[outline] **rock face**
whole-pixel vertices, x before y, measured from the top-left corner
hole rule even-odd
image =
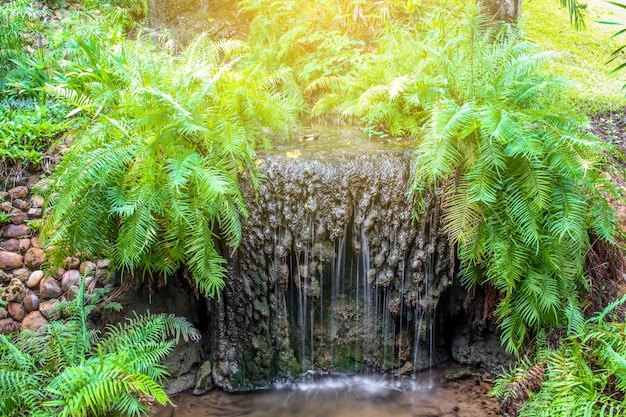
[[[381,153],[293,158],[283,155],[267,155],[260,165],[266,178],[255,202],[254,191],[244,185],[250,217],[243,221],[242,245],[228,261],[228,278],[221,297],[210,301],[211,354],[213,383],[228,390],[249,389],[281,376],[296,375],[309,369],[354,371],[369,367],[397,371],[409,362],[413,370],[423,369],[447,357],[447,349],[438,348],[448,342],[442,324],[457,312],[445,310],[440,302],[452,285],[448,273],[449,245],[440,232],[439,210],[433,199],[426,196],[426,210],[416,222],[412,222],[413,206],[407,202],[412,156],[403,151]]]

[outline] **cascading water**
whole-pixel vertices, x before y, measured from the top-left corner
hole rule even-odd
[[[213,322],[212,347],[213,379],[216,384],[230,390],[247,389],[286,376],[297,377],[306,371],[356,371],[374,369],[409,374],[429,367],[447,356],[447,350],[437,348],[445,343],[445,333],[437,331],[436,320],[449,319],[450,314],[442,310],[439,300],[452,283],[448,275],[448,242],[440,232],[439,210],[433,198],[426,197],[426,209],[413,220],[413,206],[407,199],[411,175],[412,156],[406,149],[382,150],[355,136],[326,132],[327,145],[316,143],[313,148],[265,155],[258,162],[265,179],[257,194],[244,186],[250,215],[243,223],[243,245],[229,258],[227,286],[220,299],[213,302],[209,312]],[[358,144],[347,149],[340,146],[349,142]]]

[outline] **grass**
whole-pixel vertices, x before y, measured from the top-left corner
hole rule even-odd
[[[526,21],[526,30],[531,40],[546,50],[554,50],[558,58],[551,69],[556,73],[564,76],[572,82],[571,95],[575,102],[584,110],[590,113],[602,112],[626,105],[625,90],[621,89],[626,82],[626,69],[611,75],[611,70],[615,67],[615,63],[607,64],[612,51],[622,44],[626,43],[626,36],[610,39],[611,35],[623,27],[619,26],[602,24],[598,21],[617,21],[626,23],[626,10],[614,6],[603,0],[588,0],[585,15],[586,28],[578,31],[570,25],[567,10],[559,8],[554,0],[526,0],[523,4],[523,17]]]

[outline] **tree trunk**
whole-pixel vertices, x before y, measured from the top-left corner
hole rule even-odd
[[[493,21],[503,21],[509,23],[514,23],[521,17],[521,8],[522,0],[477,0],[484,5],[486,11]]]

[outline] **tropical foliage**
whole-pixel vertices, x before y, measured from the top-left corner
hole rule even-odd
[[[188,265],[202,293],[213,295],[222,286],[223,262],[214,243],[217,236],[223,237],[227,246],[236,247],[240,238],[239,216],[247,214],[239,188],[239,178],[243,176],[255,182],[255,148],[267,144],[267,130],[285,133],[298,112],[298,102],[279,93],[277,87],[288,81],[289,73],[267,74],[254,68],[245,73],[234,68],[246,48],[244,44],[234,41],[213,42],[201,36],[179,54],[166,45],[159,47],[143,36],[107,47],[94,35],[87,38],[74,38],[84,58],[73,63],[64,75],[65,83],[48,88],[52,96],[74,107],[68,115],[81,113],[92,118],[91,128],[78,137],[58,168],[49,191],[51,212],[43,231],[48,243],[61,258],[69,253],[104,254],[110,256],[119,268],[140,268],[169,275],[184,264]]]
[[[626,302],[625,296],[609,305],[600,313],[589,319],[585,320],[576,309],[570,305],[566,310],[568,324],[565,337],[561,339],[557,346],[548,346],[544,332],[537,342],[537,350],[533,358],[523,358],[515,368],[500,376],[495,384],[491,394],[503,398],[505,408],[509,412],[530,417],[554,417],[613,416],[624,415],[626,411],[626,330],[622,315],[616,313],[616,309]]]
[[[138,316],[126,323],[108,327],[103,336],[88,328],[87,315],[95,307],[87,302],[89,297],[82,286],[76,299],[64,305],[64,312],[69,318],[65,321],[51,321],[43,334],[27,331],[7,336],[0,334],[0,414],[7,417],[32,416],[44,417],[49,416],[77,417],[98,416],[138,416],[148,414],[151,403],[166,404],[169,400],[161,385],[168,373],[160,362],[172,349],[179,338],[197,340],[199,333],[185,320],[176,316],[163,314]]]

